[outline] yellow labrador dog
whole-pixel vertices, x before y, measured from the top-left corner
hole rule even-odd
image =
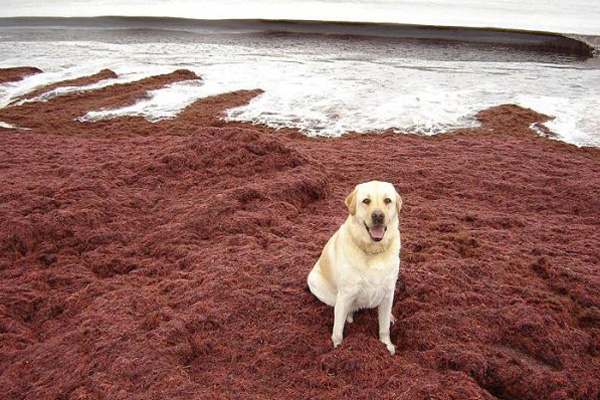
[[[399,255],[401,244],[399,229],[399,215],[402,205],[402,200],[391,183],[375,181],[358,184],[345,201],[349,211],[348,218],[327,242],[319,259],[309,274],[307,282],[311,292],[320,300],[326,304],[334,307],[334,321],[332,339],[335,348],[342,342],[345,321],[353,322],[353,311],[365,308],[378,308],[379,332],[380,341],[384,343],[391,354],[395,354],[395,348],[390,339],[390,324],[395,321],[391,312],[396,281],[399,273]]]

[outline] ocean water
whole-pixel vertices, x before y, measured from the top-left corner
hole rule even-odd
[[[494,31],[484,40],[471,41],[469,31],[454,33],[453,40],[444,40],[422,32],[395,34],[385,25],[366,26],[356,35],[356,27],[336,27],[308,24],[308,32],[265,28],[231,21],[226,24],[139,19],[131,20],[94,19],[76,23],[51,21],[0,23],[0,67],[31,65],[46,71],[22,81],[0,85],[0,106],[5,106],[23,93],[48,83],[95,73],[104,68],[112,68],[120,77],[82,88],[62,88],[45,95],[41,100],[75,90],[84,90],[184,68],[192,70],[202,77],[202,81],[180,82],[150,93],[147,98],[134,105],[120,109],[94,110],[80,117],[84,121],[124,115],[141,115],[152,121],[172,117],[196,99],[233,90],[261,88],[265,91],[248,105],[227,111],[227,119],[265,124],[274,127],[296,127],[308,135],[334,137],[349,132],[362,132],[393,129],[399,133],[414,132],[430,135],[456,128],[476,126],[474,115],[480,110],[499,104],[512,103],[533,109],[553,117],[546,125],[558,139],[581,146],[600,146],[600,64],[597,59],[556,51],[535,43],[523,43],[524,37],[517,36],[506,38]]]

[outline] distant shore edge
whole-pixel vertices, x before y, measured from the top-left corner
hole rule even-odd
[[[209,20],[161,17],[100,16],[102,17],[20,17],[0,18],[0,28],[39,27],[50,27],[54,26],[80,28],[131,29],[161,29],[189,31],[203,31],[210,30],[216,33],[279,34],[315,35],[335,35],[345,37],[373,37],[397,39],[417,39],[498,44],[574,55],[589,58],[599,53],[591,43],[595,40],[586,40],[586,35],[573,35],[560,33],[507,29],[397,24],[389,23],[350,22],[246,19]]]

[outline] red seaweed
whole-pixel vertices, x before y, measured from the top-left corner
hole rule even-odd
[[[261,91],[242,91],[198,100],[174,119],[153,124],[134,117],[83,123],[72,119],[101,105],[127,105],[151,90],[178,79],[194,77],[184,72],[1,109],[0,120],[33,129],[29,131],[0,129],[0,396],[7,399],[311,398],[454,399],[597,399],[600,395],[600,252],[600,150],[580,148],[535,135],[528,126],[546,117],[516,106],[504,105],[480,112],[482,127],[428,137],[387,133],[350,134],[338,139],[313,139],[292,131],[221,121],[222,110],[247,102]],[[392,357],[378,340],[376,311],[362,310],[346,328],[344,342],[334,350],[330,340],[333,312],[310,294],[304,281],[327,239],[347,217],[343,200],[356,183],[376,179],[392,182],[403,196],[401,269],[393,311],[397,321],[390,332],[398,350]]]

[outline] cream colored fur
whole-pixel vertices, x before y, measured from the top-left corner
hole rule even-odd
[[[320,300],[326,304],[334,307],[334,321],[332,337],[334,348],[342,342],[345,321],[353,322],[353,311],[365,308],[378,308],[379,330],[380,341],[384,343],[391,354],[395,354],[395,348],[390,339],[390,325],[394,320],[391,312],[395,286],[399,271],[399,254],[401,246],[398,217],[402,204],[402,200],[391,183],[372,181],[357,185],[354,190],[345,200],[350,214],[346,220],[327,242],[319,259],[309,274],[307,281],[311,292]],[[385,233],[380,241],[374,240],[368,230],[373,227],[372,213],[378,210],[384,212]]]

